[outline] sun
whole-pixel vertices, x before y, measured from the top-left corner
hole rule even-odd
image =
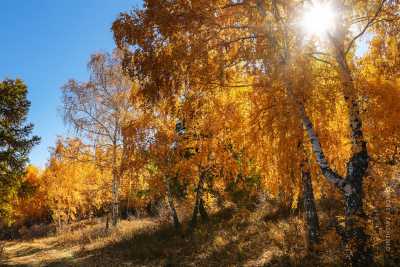
[[[303,15],[300,22],[300,25],[307,35],[316,36],[322,38],[326,36],[326,34],[334,30],[335,25],[336,13],[334,9],[329,2],[315,2],[304,7],[304,9],[302,13]]]

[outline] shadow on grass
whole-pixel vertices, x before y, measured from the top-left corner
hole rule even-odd
[[[183,222],[183,231],[178,233],[171,224],[164,224],[156,229],[148,230],[134,234],[131,238],[117,242],[106,247],[90,251],[82,251],[75,255],[73,260],[61,261],[47,266],[220,266],[299,266],[290,257],[278,256],[271,252],[265,262],[259,259],[273,246],[277,250],[281,250],[274,243],[280,242],[270,235],[265,224],[261,223],[258,228],[248,222],[245,216],[241,219],[234,218],[235,211],[231,209],[226,209],[211,215],[207,223],[203,222],[197,227],[193,233],[187,233],[188,221]],[[284,210],[278,210],[269,217],[265,216],[261,219],[274,221],[285,220],[292,215]]]
[[[257,222],[250,220],[250,212],[246,211],[241,213],[232,209],[225,209],[217,213],[210,215],[208,222],[201,222],[192,234],[188,232],[188,220],[182,223],[183,228],[182,232],[177,232],[172,224],[161,224],[155,228],[147,229],[135,233],[131,236],[102,248],[91,250],[82,250],[70,258],[65,258],[54,262],[44,263],[41,266],[130,266],[215,266],[312,266],[308,265],[297,265],[301,263],[312,262],[300,253],[296,259],[285,254],[285,249],[290,245],[287,240],[293,239],[301,243],[297,237],[288,237],[286,233],[278,237],[271,233],[270,225],[282,223],[286,225],[294,214],[284,208],[279,208],[270,214],[261,216]],[[313,266],[320,266],[313,259]],[[299,234],[292,230],[291,235]]]
[[[164,224],[155,229],[143,231],[135,234],[130,238],[113,244],[109,246],[93,251],[83,251],[75,255],[74,263],[80,266],[134,266],[134,264],[141,264],[145,266],[184,266],[181,262],[190,262],[190,259],[196,256],[197,252],[213,237],[218,229],[217,224],[232,217],[233,210],[223,210],[217,214],[210,216],[208,223],[202,223],[195,229],[193,234],[188,232],[188,221],[183,222],[183,231],[177,232],[172,224]]]
[[[279,207],[279,208],[272,212],[265,215],[263,218],[266,221],[274,222],[278,222],[280,220],[286,219],[291,216],[295,214],[294,213],[291,209],[290,207],[280,206]]]

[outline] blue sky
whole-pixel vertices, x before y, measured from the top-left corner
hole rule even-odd
[[[48,148],[54,145],[57,135],[65,135],[69,133],[64,125],[61,114],[58,110],[61,105],[60,87],[70,78],[81,80],[86,80],[88,76],[86,65],[90,55],[95,52],[110,52],[115,46],[110,28],[113,21],[119,13],[141,5],[141,1],[137,0],[0,0],[0,80],[6,78],[22,78],[28,86],[29,92],[29,99],[32,103],[29,116],[29,121],[35,124],[34,133],[42,138],[40,145],[36,146],[31,153],[31,163],[43,167],[49,157]]]

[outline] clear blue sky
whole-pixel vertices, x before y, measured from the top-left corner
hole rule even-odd
[[[83,81],[87,79],[88,75],[86,64],[91,53],[98,52],[110,52],[115,46],[110,28],[113,21],[119,13],[141,5],[141,0],[0,0],[0,80],[7,78],[22,78],[28,86],[29,92],[29,99],[32,104],[28,120],[35,124],[34,133],[42,138],[41,144],[33,149],[30,162],[43,168],[49,156],[48,148],[54,145],[57,135],[65,135],[69,133],[64,126],[61,114],[58,110],[61,104],[60,88],[68,79],[73,78]]]

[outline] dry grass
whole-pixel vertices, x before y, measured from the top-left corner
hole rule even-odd
[[[200,224],[193,234],[177,234],[173,229],[172,225],[151,219],[139,219],[132,221],[121,221],[117,229],[107,232],[104,228],[103,222],[75,224],[57,235],[52,237],[42,238],[19,242],[6,242],[5,259],[1,263],[6,265],[45,266],[247,266],[295,266],[308,260],[304,249],[302,222],[299,217],[287,211],[265,206],[252,213],[246,209],[239,209],[229,208],[211,215],[209,223]]]
[[[1,241],[0,242],[0,259],[3,258],[5,251],[5,242]]]
[[[192,235],[187,232],[189,210],[180,210],[180,214],[186,214],[182,233],[177,233],[172,225],[164,220],[146,219],[138,219],[131,221],[122,221],[117,228],[109,232],[104,231],[104,222],[87,222],[74,225],[56,236],[17,242],[6,242],[5,247],[5,258],[0,263],[7,266],[105,266],[109,267],[114,266],[235,266],[255,267],[260,266],[339,266],[342,255],[339,239],[334,230],[325,227],[331,216],[324,210],[320,210],[323,241],[317,249],[321,253],[309,255],[305,246],[303,220],[301,215],[274,204],[267,203],[252,211],[232,206],[211,214],[208,223],[200,223]]]
[[[231,207],[212,215],[208,224],[200,224],[193,234],[178,234],[173,230],[172,226],[164,221],[147,219],[138,219],[131,221],[121,221],[118,227],[110,231],[106,231],[102,221],[87,221],[74,224],[61,230],[56,236],[19,241],[5,242],[5,248],[4,259],[0,263],[7,265],[43,266],[47,265],[66,266],[120,266],[124,265],[137,266],[162,266],[170,264],[169,266],[222,266],[230,266],[233,262],[240,263],[244,266],[261,266],[276,256],[282,255],[282,248],[275,243],[285,243],[282,230],[286,227],[286,223],[271,224],[267,223],[264,212],[250,212],[246,209],[238,210]],[[181,214],[190,214],[189,210],[180,210]],[[276,242],[272,243],[268,236],[274,238]],[[274,218],[280,220],[285,218]],[[275,219],[271,217],[267,220]]]
[[[0,260],[0,265],[10,265],[43,266],[57,262],[69,262],[73,264],[76,258],[75,255],[85,252],[90,254],[90,251],[109,246],[130,238],[136,233],[142,231],[146,231],[159,225],[155,220],[145,219],[137,219],[133,221],[122,221],[117,228],[107,231],[105,229],[105,224],[99,220],[95,222],[82,222],[63,229],[56,235],[49,237],[26,240],[3,242],[3,256]]]

